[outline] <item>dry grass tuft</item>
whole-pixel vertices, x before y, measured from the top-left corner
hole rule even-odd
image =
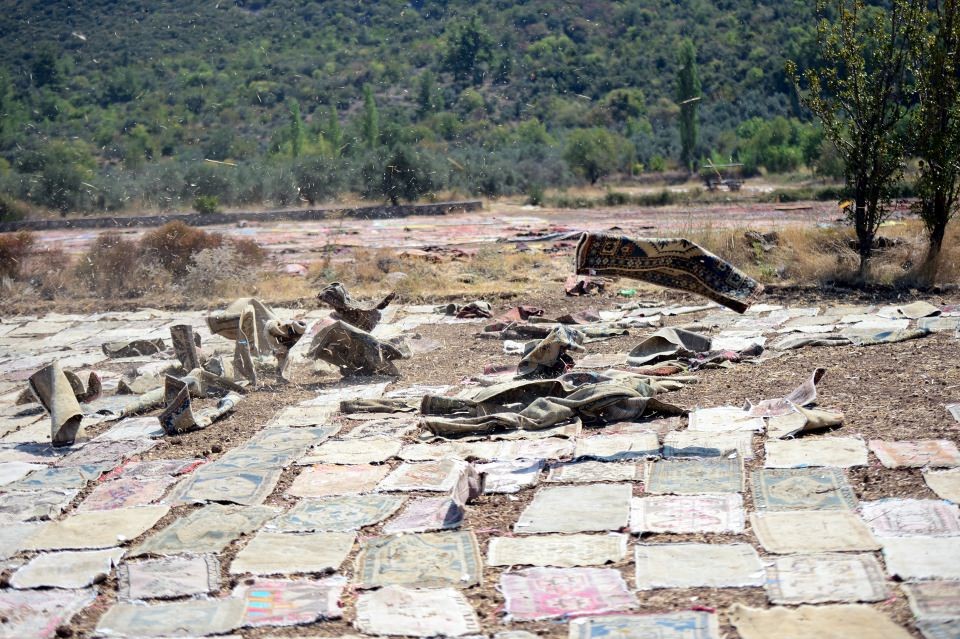
[[[248,290],[248,294],[256,296],[274,303],[286,303],[299,301],[311,300],[311,304],[317,293],[318,289],[309,278],[278,273],[263,273],[254,286]]]
[[[41,299],[48,300],[71,296],[76,286],[76,279],[72,264],[72,258],[61,249],[57,248],[45,248],[31,254],[27,260],[25,278]]]
[[[246,293],[258,276],[257,270],[266,259],[266,252],[250,239],[233,240],[216,233],[210,233],[191,227],[180,221],[175,221],[146,233],[139,242],[125,239],[118,233],[102,233],[77,263],[76,274],[79,284],[99,296],[129,298],[148,294],[161,295],[175,291],[197,298],[228,297]]]
[[[229,299],[248,295],[251,288],[255,285],[258,273],[245,254],[235,246],[228,244],[213,248],[202,249],[191,257],[186,273],[178,283],[180,290],[188,296],[206,299],[216,297]]]
[[[390,273],[402,269],[402,262],[393,251],[386,249],[369,250],[365,249],[356,249],[354,253],[349,276],[354,284],[362,285],[379,283]]]
[[[530,271],[538,268],[542,264],[544,256],[530,252],[519,252],[494,246],[481,249],[466,265],[466,273],[475,276],[477,280],[498,280],[516,283],[527,282],[530,278]]]
[[[89,291],[101,297],[108,298],[116,297],[125,298],[141,296],[149,289],[157,286],[159,272],[146,267],[152,262],[143,260],[140,248],[136,242],[123,238],[117,231],[100,234],[86,253],[80,257],[75,270],[77,281]]]
[[[224,237],[217,233],[210,233],[190,226],[181,221],[174,221],[144,234],[140,241],[140,246],[145,257],[157,262],[175,276],[186,275],[191,258],[196,254],[206,249],[218,248],[224,244]]]
[[[60,248],[44,248],[36,249],[34,238],[29,232],[24,231],[16,234],[0,235],[0,289],[5,297],[38,297],[45,300],[50,300],[73,291],[75,283],[71,258]]]
[[[538,253],[519,253],[512,247],[486,247],[475,253],[452,259],[422,256],[404,255],[402,251],[383,249],[375,251],[359,249],[336,260],[325,260],[311,266],[308,280],[316,287],[334,281],[342,282],[353,293],[360,297],[373,298],[389,290],[396,291],[401,298],[407,301],[445,300],[454,297],[511,296],[520,294],[531,282],[552,279],[561,281],[571,267],[569,257],[556,258]]]
[[[851,285],[859,283],[859,257],[855,247],[855,234],[851,228],[816,228],[789,226],[778,230],[776,246],[769,251],[745,237],[743,230],[710,227],[684,230],[681,235],[717,254],[758,280],[767,283],[804,284],[820,284],[833,283]],[[869,282],[885,286],[918,286],[922,281],[918,273],[927,251],[927,240],[922,226],[916,219],[890,222],[881,228],[879,236],[892,241],[894,245],[876,250],[870,266]],[[941,257],[937,281],[941,283],[956,283],[960,274],[960,229],[954,224],[948,231]]]
[[[247,238],[233,239],[232,244],[233,248],[245,265],[252,267],[258,267],[263,265],[267,259],[267,252],[256,241]]]
[[[34,239],[31,233],[24,231],[18,233],[0,234],[0,278],[7,278],[14,281],[19,278],[26,259],[34,244]]]
[[[820,229],[805,229],[797,227],[788,227],[779,232],[781,244],[774,250],[771,259],[780,262],[776,274],[779,278],[796,283],[823,283],[853,277],[856,272],[858,261],[857,252],[849,247],[854,235],[849,229],[826,228]]]

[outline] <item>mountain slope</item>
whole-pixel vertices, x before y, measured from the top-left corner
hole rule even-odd
[[[417,143],[465,158],[503,147],[502,132],[524,121],[539,119],[551,140],[560,143],[570,129],[600,126],[616,130],[631,142],[634,156],[643,164],[677,157],[675,89],[679,43],[683,37],[694,41],[704,93],[701,103],[701,154],[734,152],[737,126],[752,117],[797,116],[796,104],[782,70],[786,58],[808,60],[813,27],[811,3],[799,0],[763,3],[740,0],[639,0],[618,2],[545,0],[468,2],[457,0],[426,2],[331,0],[216,1],[148,0],[70,2],[19,0],[4,3],[0,19],[0,67],[9,81],[0,80],[0,106],[6,123],[0,126],[0,153],[23,173],[18,154],[56,139],[69,140],[93,160],[88,169],[101,173],[110,165],[136,171],[165,160],[230,159],[252,162],[280,153],[289,134],[291,102],[299,102],[308,140],[307,153],[329,153],[331,108],[337,109],[346,155],[359,132],[363,85],[370,84],[379,109],[382,143]],[[624,88],[635,90],[625,112],[609,93]]]

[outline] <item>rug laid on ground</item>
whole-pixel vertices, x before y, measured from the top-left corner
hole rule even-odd
[[[465,587],[481,583],[482,561],[474,532],[444,532],[440,533],[405,534],[376,537],[365,540],[356,561],[358,586],[362,588],[374,588],[391,585],[425,588],[439,588],[448,586]]]
[[[56,588],[76,589],[88,586],[100,577],[104,577],[110,574],[112,566],[118,564],[123,552],[121,548],[86,551],[70,551],[39,554],[15,572],[9,581],[12,586],[19,589],[51,587]]]
[[[284,533],[260,532],[239,552],[231,564],[230,570],[231,574],[249,573],[259,575],[302,573],[318,573],[337,570],[351,551],[356,534],[352,532]]]
[[[960,582],[952,581],[927,581],[900,586],[907,596],[911,610],[918,620],[937,619],[957,619],[957,610],[960,610]]]
[[[755,507],[760,511],[833,510],[854,510],[857,505],[857,499],[840,468],[801,468],[799,469],[764,469],[753,473],[751,478]]]
[[[631,500],[630,527],[631,532],[637,534],[670,532],[671,533],[725,533],[740,534],[744,531],[745,519],[742,498],[739,494],[713,494],[707,495],[656,496],[637,498]]]
[[[905,581],[933,579],[960,580],[960,550],[954,537],[888,537],[880,539],[887,571],[890,576],[896,576]]]
[[[125,562],[118,567],[118,593],[124,600],[140,600],[158,598],[173,598],[191,595],[202,595],[219,589],[221,566],[216,556],[212,554],[206,555],[184,555],[164,557],[137,562]]]
[[[562,533],[618,531],[628,524],[632,487],[627,484],[582,484],[575,486],[563,486],[551,487],[540,490],[521,514],[514,528],[514,532],[523,534],[540,533]]]
[[[743,639],[766,639],[773,637],[780,639],[848,639],[852,637],[869,637],[873,639],[906,639],[911,636],[907,631],[894,623],[883,613],[868,606],[856,604],[811,606],[807,605],[791,608],[776,606],[766,609],[751,608],[738,603],[728,608],[728,617]]]
[[[642,544],[635,546],[636,580],[638,590],[648,590],[660,588],[692,588],[703,587],[714,588],[763,586],[765,581],[764,566],[755,549],[748,544],[670,543]]]
[[[341,618],[342,610],[339,605],[339,600],[347,581],[344,577],[336,575],[325,579],[316,580],[260,579],[243,581],[234,591],[233,596],[242,598],[245,604],[244,625],[251,626],[287,626],[311,623],[320,619]]]
[[[8,589],[0,592],[0,609],[4,610],[5,621],[3,626],[2,637],[36,637],[40,639],[48,639],[56,636],[56,629],[95,600],[97,595],[94,589],[85,588],[76,590],[53,589],[45,590],[16,590]]]
[[[644,281],[661,286],[699,294],[741,313],[758,299],[763,290],[762,285],[712,253],[685,239],[641,238],[585,233],[578,243],[575,260],[576,274],[621,276]]]
[[[588,568],[542,568],[538,567],[502,574],[500,581],[500,589],[504,596],[508,619],[521,621],[625,611],[638,607],[637,599],[628,589],[619,571],[614,569]]]
[[[860,513],[875,535],[879,537],[951,537],[960,535],[960,507],[941,500],[886,498],[875,501],[860,503]]]
[[[401,635],[419,637],[443,636],[452,637],[479,633],[481,629],[476,613],[462,594],[452,588],[420,590],[396,586],[387,586],[374,592],[359,594],[358,599],[355,625],[361,632],[379,635]]]
[[[244,624],[245,601],[237,598],[188,600],[147,605],[121,602],[110,607],[97,623],[96,632],[99,636],[118,637],[157,637],[182,635],[185,629],[199,636],[226,633]]]
[[[706,458],[704,459],[688,459],[662,460],[651,463],[647,474],[646,491],[653,494],[674,494],[737,493],[743,490],[742,462],[736,458]]]
[[[808,511],[754,512],[750,515],[751,526],[761,545],[767,552],[779,554],[878,550],[880,545],[862,519],[848,511],[824,510]]]
[[[717,614],[699,611],[683,611],[678,613],[631,615],[606,615],[573,619],[570,624],[569,639],[612,639],[616,637],[637,637],[663,639],[716,639],[720,637]]]
[[[872,554],[822,553],[807,555],[790,555],[776,558],[767,568],[766,590],[771,603],[786,604],[841,602],[867,602],[882,601],[889,596],[881,566]]]
[[[403,496],[380,494],[350,495],[334,496],[317,499],[304,499],[289,511],[268,524],[268,528],[283,532],[338,531],[356,530],[382,521],[398,510],[408,499]]]
[[[627,536],[620,534],[592,535],[580,534],[572,535],[540,535],[521,537],[494,537],[490,539],[488,554],[488,565],[495,566],[527,565],[540,566],[569,567],[599,565],[621,561],[627,554]]]

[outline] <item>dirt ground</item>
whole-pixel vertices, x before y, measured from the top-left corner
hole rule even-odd
[[[458,212],[440,216],[414,216],[372,220],[344,217],[321,221],[307,221],[292,223],[288,221],[252,221],[239,225],[215,225],[203,228],[233,237],[251,239],[278,255],[281,263],[307,263],[321,258],[331,246],[400,249],[428,246],[478,246],[528,235],[532,231],[604,230],[617,225],[633,233],[654,231],[658,234],[669,234],[696,228],[751,228],[767,230],[796,226],[812,226],[833,221],[839,216],[834,202],[808,202],[788,205],[742,201],[738,198],[722,204],[715,203],[679,206],[581,209],[558,209],[526,206],[504,201],[488,201],[486,210],[475,212]],[[38,236],[39,246],[60,248],[73,255],[83,252],[103,230],[95,229],[62,229],[45,232]],[[139,239],[147,230],[135,228],[119,231],[127,239]]]
[[[746,363],[727,369],[698,371],[698,382],[670,395],[670,401],[687,408],[733,405],[784,395],[806,379],[816,366],[828,369],[818,388],[821,407],[840,410],[847,416],[836,435],[891,439],[958,439],[958,425],[943,408],[945,403],[960,401],[960,339],[942,332],[923,339],[875,347],[808,348],[790,352],[758,364]],[[193,457],[215,459],[260,430],[277,410],[312,396],[336,378],[318,377],[302,366],[292,372],[295,384],[261,388],[249,394],[232,415],[201,431],[165,440],[148,454],[149,458]],[[419,383],[452,384],[482,371],[484,364],[515,363],[517,357],[503,355],[501,341],[474,338],[481,324],[423,325],[416,332],[440,343],[441,348],[398,363],[402,375],[387,390]],[[730,639],[740,636],[727,622],[724,611],[733,601],[763,607],[770,605],[762,588],[639,591],[640,613],[694,609],[715,610],[721,615],[721,632]],[[562,620],[503,624],[503,599],[496,587],[503,568],[485,567],[482,584],[464,590],[488,635],[505,630],[527,630],[545,637],[567,637],[568,623]],[[849,470],[846,474],[858,498],[866,500],[889,496],[936,498],[923,481],[920,470],[886,470],[871,456],[870,466]],[[512,526],[535,492],[528,488],[517,495],[486,495],[467,507],[464,527],[475,531],[484,557],[490,536],[511,534]],[[543,307],[548,315],[592,308],[611,308],[622,300],[611,293],[589,297],[566,297],[551,283],[508,300],[497,300],[494,310],[501,311],[520,303]],[[356,591],[348,588],[342,600],[345,619],[287,628],[244,629],[236,633],[246,638],[283,637],[331,637],[357,633],[348,620],[353,620]],[[116,599],[116,579],[112,576],[102,587],[96,603],[59,631],[60,636],[91,637],[98,618]],[[764,302],[806,306],[857,303],[888,303],[893,300],[807,291],[802,293],[772,292]],[[893,586],[890,599],[874,605],[918,637],[903,593]],[[652,535],[656,541],[747,542],[760,547],[749,526],[744,535]],[[238,583],[228,572],[229,562],[250,539],[248,535],[233,543],[222,555],[222,596]],[[636,335],[588,344],[589,353],[624,352],[638,342]],[[294,466],[286,470],[267,504],[290,505],[284,492],[301,468]],[[616,565],[629,585],[635,582],[630,558]],[[669,291],[646,296],[674,301],[693,300]],[[183,506],[175,508],[154,531],[195,506]],[[351,580],[356,549],[340,571]],[[668,318],[671,325],[681,325],[705,314]],[[362,530],[361,538],[378,534],[379,526]],[[760,460],[746,462],[747,471],[762,466]],[[956,299],[932,299],[933,303],[957,303]],[[743,503],[753,503],[748,484]],[[760,437],[754,437],[755,446],[760,452]],[[79,496],[72,507],[85,497],[89,490]]]

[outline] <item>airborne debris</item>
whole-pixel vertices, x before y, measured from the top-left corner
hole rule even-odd
[[[410,355],[391,343],[382,341],[370,334],[348,323],[338,320],[321,328],[315,336],[307,353],[308,358],[322,360],[339,368],[341,374],[345,377],[382,375],[399,376],[399,372],[393,361]]]
[[[271,309],[255,298],[240,298],[227,307],[224,311],[214,313],[207,317],[207,324],[213,334],[220,335],[236,342],[233,365],[235,371],[250,381],[253,386],[258,386],[258,378],[254,358],[265,355],[275,355],[277,362],[277,377],[280,382],[286,381],[283,376],[290,350],[300,339],[306,331],[306,325],[300,320],[280,320]]]
[[[763,291],[763,286],[725,261],[686,239],[633,239],[621,236],[585,233],[579,241],[576,252],[575,265],[577,274],[627,277],[649,282],[657,285],[699,294],[741,313],[758,300]]]
[[[347,290],[340,282],[334,282],[323,288],[317,296],[319,301],[332,307],[334,311],[331,315],[332,319],[341,320],[365,332],[373,331],[381,319],[381,311],[387,307],[396,295],[395,291],[390,293],[374,306],[366,307],[359,305],[352,299]]]

